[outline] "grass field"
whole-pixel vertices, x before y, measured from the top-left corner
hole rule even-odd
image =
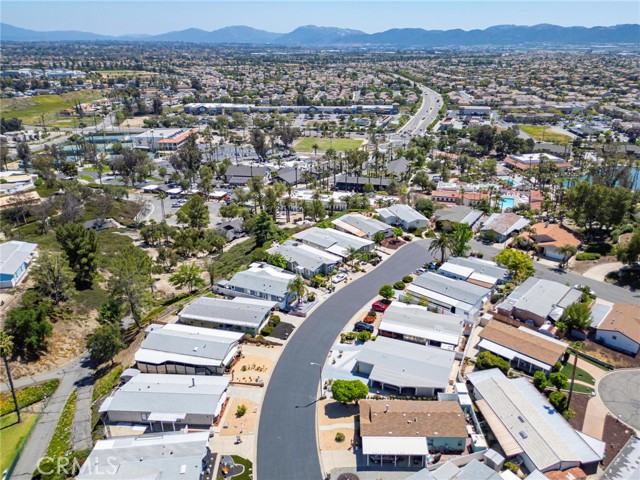
[[[4,472],[11,464],[23,442],[35,424],[38,417],[37,414],[22,412],[22,421],[20,424],[16,423],[17,417],[14,413],[0,417],[0,472]]]
[[[527,134],[537,141],[543,141],[556,143],[561,144],[569,143],[571,140],[570,136],[551,131],[550,127],[530,125],[519,125],[520,130]]]
[[[6,98],[0,99],[0,109],[4,117],[10,118],[14,117],[18,118],[28,125],[42,125],[42,116],[44,116],[45,124],[49,126],[55,125],[59,126],[63,126],[67,124],[74,125],[75,118],[63,117],[58,114],[62,109],[72,108],[76,102],[83,103],[104,97],[104,93],[99,91],[88,91],[72,92],[60,95],[42,95],[33,97],[11,98]]]
[[[582,369],[576,366],[576,372],[575,379],[595,386],[595,380],[589,373]],[[562,373],[570,380],[572,376],[573,366],[573,357],[570,358],[566,365],[561,369],[561,373]]]
[[[361,140],[338,138],[312,138],[304,138],[297,143],[294,147],[295,151],[306,152],[313,152],[313,145],[317,143],[319,152],[323,152],[331,148],[337,151],[340,151],[356,149],[362,145],[363,141]]]

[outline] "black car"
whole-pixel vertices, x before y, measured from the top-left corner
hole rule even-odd
[[[354,331],[368,331],[371,333],[375,332],[374,331],[374,329],[373,325],[368,324],[364,322],[357,322],[354,326]]]

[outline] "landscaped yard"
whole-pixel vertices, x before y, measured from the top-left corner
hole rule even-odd
[[[595,380],[589,373],[582,369],[578,367],[576,367],[575,379],[580,381],[591,385],[595,385]],[[563,367],[561,371],[570,381],[572,376],[573,368],[573,355],[564,367]]]
[[[545,126],[527,125],[519,125],[520,130],[521,130],[530,136],[537,141],[542,141],[558,143],[562,144],[570,142],[571,138],[567,135],[566,135],[552,131],[549,127]]]
[[[249,480],[253,478],[252,471],[252,462],[242,457],[236,455],[232,455],[232,458],[235,464],[244,465],[244,470],[241,474],[231,477],[235,480]],[[224,477],[218,475],[216,480],[224,480]]]
[[[22,408],[44,400],[45,397],[49,397],[55,393],[60,381],[58,379],[54,379],[41,384],[24,387],[16,390],[16,395],[20,408]],[[15,411],[15,407],[12,396],[10,392],[0,393],[0,415],[4,416]]]
[[[20,447],[38,419],[38,415],[30,413],[22,412],[22,422],[18,424],[16,414],[14,413],[0,417],[0,472],[4,472],[11,464]]]
[[[72,92],[60,95],[41,95],[33,97],[9,98],[0,99],[0,109],[3,113],[3,116],[8,118],[15,117],[21,119],[25,124],[32,125],[41,125],[43,115],[45,120],[45,125],[59,124],[72,124],[76,119],[60,116],[59,112],[64,109],[73,108],[76,103],[84,103],[104,97],[104,93],[99,91],[89,91]]]
[[[359,148],[363,142],[362,140],[339,138],[310,138],[304,138],[295,144],[294,149],[301,152],[314,152],[313,148],[314,144],[318,146],[318,152],[324,152],[331,148],[337,151],[351,150]]]

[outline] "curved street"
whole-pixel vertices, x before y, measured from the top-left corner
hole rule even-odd
[[[427,241],[414,241],[398,251],[368,274],[338,291],[317,308],[304,322],[288,343],[276,365],[266,390],[260,416],[258,432],[256,478],[286,480],[318,480],[322,478],[316,435],[316,402],[318,398],[321,368],[310,363],[323,364],[335,340],[350,318],[377,293],[381,285],[393,283],[431,259]]]

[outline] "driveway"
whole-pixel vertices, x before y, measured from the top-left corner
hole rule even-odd
[[[605,263],[593,266],[583,273],[584,277],[593,279],[602,282],[604,282],[607,274],[611,272],[620,270],[624,265],[620,262],[612,262],[610,263]]]
[[[287,480],[318,480],[323,478],[319,459],[316,432],[316,410],[321,372],[319,367],[310,363],[323,364],[337,336],[354,314],[375,295],[382,284],[394,282],[432,258],[427,249],[429,243],[425,241],[414,241],[404,247],[370,273],[339,290],[315,310],[298,329],[297,333],[290,338],[273,372],[266,390],[261,412],[258,435],[256,471],[257,478]]]
[[[626,369],[612,372],[606,375],[599,381],[597,386],[598,394],[611,413],[625,423],[631,426],[637,430],[640,430],[640,369]]]

